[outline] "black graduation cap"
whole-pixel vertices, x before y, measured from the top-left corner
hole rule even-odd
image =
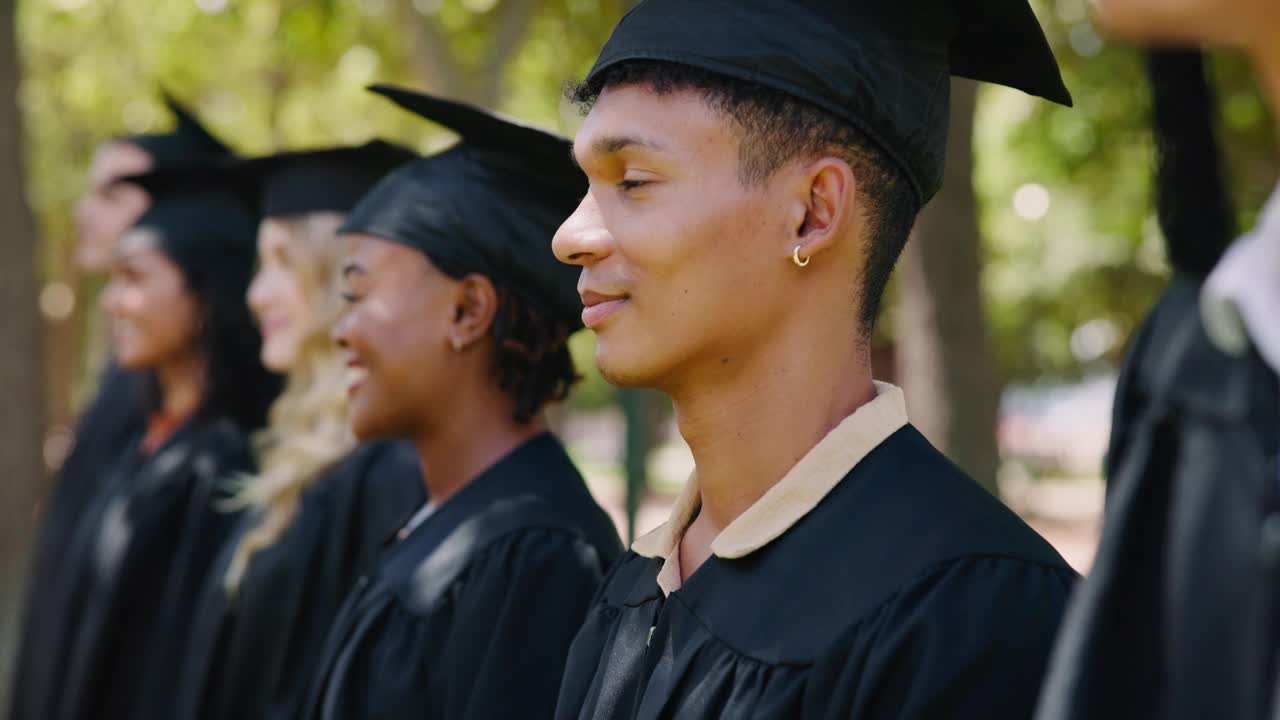
[[[165,103],[176,118],[176,124],[173,130],[166,133],[146,134],[127,136],[122,141],[138,146],[150,155],[155,169],[163,169],[224,158],[232,157],[234,153],[224,144],[212,135],[185,107],[166,92],[164,98]]]
[[[460,142],[442,153],[410,161],[380,182],[354,209],[340,232],[369,234],[418,249],[427,255],[439,269],[455,277],[477,272],[490,278],[497,286],[519,291],[547,308],[572,329],[580,326],[581,303],[576,289],[578,269],[558,262],[550,249],[553,235],[587,192],[586,178],[571,160],[569,140],[465,104],[391,86],[377,85],[368,88],[406,109],[458,133]]]
[[[208,265],[211,273],[222,265],[239,271],[246,262],[251,269],[256,250],[258,218],[253,196],[234,183],[220,165],[208,164],[202,173],[200,166],[186,165],[179,169],[163,169],[119,180],[140,186],[151,195],[151,203],[133,227],[154,233],[162,250],[173,257],[191,260],[191,264]]]
[[[1072,104],[1055,59],[1027,0],[676,0],[643,0],[618,25],[588,76],[588,82],[612,66],[629,61],[666,61],[692,66],[777,90],[825,109],[868,135],[905,170],[922,202],[932,197],[941,185],[949,111],[949,77],[953,75],[1010,86],[1067,106]]]
[[[419,156],[406,148],[379,140],[375,140],[357,147],[340,147],[280,153],[274,155],[242,161],[241,173],[245,182],[254,183],[259,193],[261,214],[265,217],[277,217],[327,211],[348,213],[369,190],[393,169]]]

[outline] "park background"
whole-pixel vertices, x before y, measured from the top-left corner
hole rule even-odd
[[[94,145],[112,136],[165,130],[172,122],[160,98],[163,89],[191,106],[215,133],[245,155],[386,137],[429,152],[449,144],[451,137],[362,90],[373,81],[398,83],[466,100],[571,134],[581,118],[562,90],[584,75],[609,32],[632,3],[626,0],[5,0],[0,3],[0,417],[0,708],[27,552],[42,500],[66,452],[76,411],[91,391],[91,334],[100,282],[77,274],[70,206],[83,187]],[[1140,54],[1102,39],[1089,22],[1086,0],[1033,0],[1077,103],[1064,109],[1007,89],[955,82],[946,187],[923,214],[900,267],[876,337],[876,374],[905,387],[913,421],[950,456],[1032,522],[1083,572],[1093,559],[1104,492],[1100,475],[1116,374],[1128,340],[1169,277],[1152,201],[1148,100]],[[656,525],[692,466],[663,399],[647,392],[617,392],[594,374],[590,333],[573,340],[585,380],[554,419],[598,495],[610,507],[625,536]],[[1266,108],[1242,58],[1223,55],[1211,64],[1219,89],[1221,130],[1243,227],[1252,223],[1277,176],[1277,153]]]

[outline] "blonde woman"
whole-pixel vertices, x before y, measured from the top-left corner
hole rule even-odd
[[[263,333],[262,362],[287,376],[286,390],[271,409],[268,427],[259,435],[260,473],[246,483],[237,500],[249,511],[208,582],[192,632],[164,658],[175,678],[152,672],[151,681],[170,684],[169,707],[151,707],[145,717],[202,718],[291,718],[341,601],[384,540],[425,500],[414,450],[389,443],[356,445],[347,425],[343,358],[328,336],[342,303],[334,287],[342,244],[335,233],[350,208],[382,175],[412,155],[398,147],[378,142],[359,147],[280,155],[244,162],[228,172],[244,174],[258,190],[264,218],[258,234],[259,269],[247,297]]]

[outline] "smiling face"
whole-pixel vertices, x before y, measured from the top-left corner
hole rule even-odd
[[[333,336],[347,354],[350,420],[357,438],[410,436],[420,431],[451,378],[451,332],[455,317],[454,293],[457,282],[440,272],[417,250],[368,235],[354,234],[346,238],[348,254],[343,266],[343,287],[349,308],[334,327]]]
[[[552,246],[560,261],[583,267],[578,287],[585,303],[584,323],[598,334],[596,362],[606,378],[616,384],[665,388],[701,376],[754,351],[788,315],[779,302],[796,278],[788,269],[796,227],[804,219],[804,205],[794,200],[795,168],[789,166],[761,183],[743,184],[739,174],[740,141],[731,121],[691,89],[659,94],[640,84],[607,88],[595,104],[575,140],[574,154],[590,180],[590,193],[556,235]]]
[[[119,366],[129,369],[148,369],[171,363],[193,350],[197,336],[199,304],[187,287],[180,269],[156,247],[152,237],[144,231],[130,231],[120,242],[111,271],[111,279],[103,295],[103,303],[111,318],[112,345]]]
[[[316,325],[316,310],[308,299],[304,274],[307,248],[285,220],[270,218],[263,221],[257,236],[257,257],[259,268],[248,291],[248,302],[262,331],[262,365],[279,373],[288,372],[296,362],[303,343]]]
[[[89,186],[75,204],[74,215],[78,236],[76,260],[81,269],[91,272],[105,272],[111,267],[115,245],[120,238],[138,219],[149,205],[149,197],[143,189],[133,184],[117,182],[120,178],[143,173],[151,169],[153,162],[147,152],[132,144],[124,142],[111,142],[101,145],[93,158],[89,175]]]
[[[1276,33],[1280,31],[1280,4],[1272,0],[1094,0],[1093,7],[1099,26],[1112,35],[1144,43],[1173,42],[1220,45],[1250,45],[1275,42]]]

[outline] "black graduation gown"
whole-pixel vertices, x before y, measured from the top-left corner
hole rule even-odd
[[[1092,572],[1070,608],[1046,684],[1038,716],[1041,720],[1226,718],[1245,720],[1264,717],[1276,674],[1276,631],[1280,608],[1280,483],[1276,460],[1280,433],[1280,386],[1274,372],[1254,353],[1238,358],[1220,353],[1207,337],[1200,318],[1200,284],[1178,275],[1134,341],[1118,386],[1107,472],[1109,483],[1103,535]]]
[[[1032,714],[1042,672],[1076,574],[1041,537],[938,453],[913,427],[904,426],[864,458],[816,507],[777,539],[739,560],[712,556],[667,598],[656,583],[663,561],[628,552],[610,575],[570,653],[556,716],[560,720],[749,718],[787,720],[802,718],[1024,720]]]
[[[45,720],[81,720],[85,718],[135,718],[146,658],[163,637],[186,631],[197,590],[235,518],[220,508],[222,478],[253,470],[247,439],[230,420],[189,422],[151,456],[140,452],[141,434],[135,437],[114,467],[104,471],[103,490],[79,518],[58,567],[60,585],[68,590],[45,610],[64,627],[58,647],[50,648],[50,665],[37,671],[49,681],[35,689],[39,695],[15,717]]]
[[[388,551],[378,569],[348,597],[326,645],[322,669],[310,691],[306,718],[330,720],[387,720],[395,718],[505,719],[550,717],[568,647],[609,564],[621,551],[616,531],[607,515],[594,503],[582,479],[558,441],[548,433],[526,442],[479,476]]]
[[[187,720],[284,720],[298,715],[328,632],[347,593],[376,556],[386,540],[426,500],[416,450],[404,443],[378,442],[360,446],[304,492],[291,525],[274,545],[258,552],[249,563],[234,600],[227,595],[224,579],[240,537],[257,524],[257,517],[247,513],[208,577],[186,646],[160,659],[172,669],[171,677],[153,673],[152,682],[176,690],[168,709],[152,708],[144,717],[169,717]]]
[[[76,424],[73,445],[42,508],[40,526],[32,550],[18,652],[16,657],[9,717],[18,720],[50,717],[49,703],[56,695],[62,675],[57,653],[67,641],[75,619],[52,611],[64,606],[76,591],[76,573],[69,571],[67,559],[73,535],[104,490],[109,473],[103,471],[114,466],[131,446],[131,438],[143,428],[142,377],[109,365],[99,381],[99,392]]]

